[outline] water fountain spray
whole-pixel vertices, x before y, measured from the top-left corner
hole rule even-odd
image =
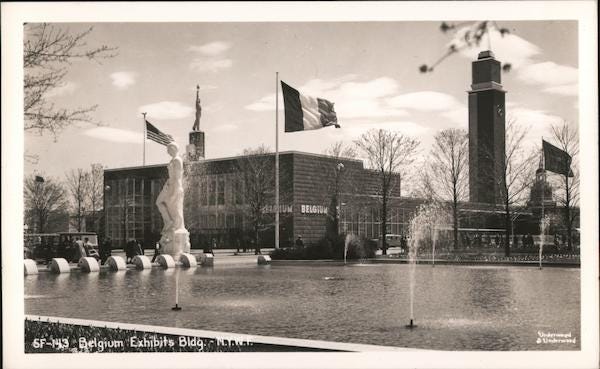
[[[432,241],[433,266],[435,262],[435,248],[440,230],[442,225],[447,223],[447,215],[439,203],[430,203],[421,205],[418,209],[415,215],[411,220],[409,226],[409,231],[410,235],[408,259],[409,263],[409,282],[410,320],[406,328],[411,329],[417,327],[414,323],[414,293],[416,281],[415,274],[418,254],[418,250],[422,243],[428,238]]]
[[[545,215],[540,221],[540,236],[539,257],[539,267],[540,271],[542,269],[543,249],[547,229],[550,222],[549,216]]]
[[[179,274],[176,269],[175,272],[175,306],[171,309],[175,311],[180,311],[182,308],[178,305],[179,295],[179,281],[178,283],[179,278]],[[180,251],[176,254],[175,258],[176,264],[176,268],[179,261],[181,253],[181,251]]]
[[[354,243],[356,246],[357,239],[356,235],[351,233],[350,233],[345,236],[344,250],[344,265],[346,265],[347,259],[347,255],[350,244]]]

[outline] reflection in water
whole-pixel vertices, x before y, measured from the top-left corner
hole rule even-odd
[[[580,322],[579,270],[555,268],[538,269],[509,267],[487,268],[470,268],[451,266],[417,266],[415,272],[420,283],[415,292],[415,307],[419,312],[419,327],[413,331],[403,329],[408,311],[408,270],[406,265],[395,264],[355,268],[339,266],[272,266],[268,268],[253,266],[217,268],[130,270],[123,272],[102,271],[92,276],[80,273],[57,275],[43,273],[34,278],[25,278],[25,313],[224,331],[230,332],[446,350],[578,350],[580,344],[536,345],[536,332],[541,329],[571,333],[579,338]],[[179,275],[181,311],[173,312],[175,273]],[[40,296],[57,296],[61,298],[44,298]]]
[[[467,290],[473,306],[494,313],[501,312],[512,307],[513,295],[512,287],[510,277],[505,269],[480,269],[480,273],[468,273],[465,275],[468,285]]]

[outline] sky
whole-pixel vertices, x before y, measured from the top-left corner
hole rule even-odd
[[[58,106],[72,108],[99,105],[91,117],[102,125],[78,124],[65,130],[57,138],[28,131],[25,136],[25,152],[39,156],[37,162],[25,161],[25,175],[33,173],[62,178],[67,171],[100,162],[106,169],[143,165],[143,112],[147,112],[147,119],[162,131],[172,135],[183,151],[194,122],[195,91],[198,83],[202,107],[201,130],[206,132],[206,157],[210,159],[238,155],[245,149],[265,145],[275,150],[275,100],[276,76],[304,94],[327,99],[335,103],[340,129],[330,127],[315,131],[283,133],[284,113],[280,89],[279,120],[279,149],[321,153],[336,141],[352,142],[369,129],[384,128],[415,137],[421,141],[418,157],[425,158],[430,149],[435,133],[444,128],[468,128],[467,92],[470,88],[471,64],[479,51],[488,48],[487,39],[477,48],[467,49],[446,59],[430,73],[419,73],[419,65],[434,63],[452,42],[460,42],[461,27],[456,34],[440,32],[438,21],[401,22],[210,23],[58,23],[72,33],[94,27],[86,42],[90,47],[104,44],[118,48],[118,56],[98,62],[82,61],[73,63],[61,86],[51,91],[49,99]],[[512,66],[512,70],[501,77],[506,92],[506,116],[529,128],[527,142],[532,148],[541,146],[541,137],[550,138],[550,125],[566,120],[578,125],[578,37],[576,21],[498,21],[499,26],[511,31],[502,38],[497,30],[491,33],[491,45],[497,59]],[[169,158],[164,147],[146,140],[146,165],[166,163]]]

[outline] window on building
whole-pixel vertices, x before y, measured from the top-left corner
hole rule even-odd
[[[235,225],[233,225],[237,228],[239,228],[243,229],[243,215],[241,214],[236,214],[234,218]]]
[[[235,203],[236,205],[240,205],[244,203],[244,192],[243,194],[244,189],[243,185],[244,185],[243,181],[239,178],[234,181],[235,186],[234,187],[234,193]]]
[[[208,199],[209,197],[208,205],[212,206],[217,204],[216,203],[216,179],[214,178],[208,178],[208,185],[209,183],[208,190]]]
[[[217,205],[224,205],[225,203],[225,182],[223,178],[219,178],[217,181],[218,186],[217,187]]]
[[[203,206],[207,206],[208,204],[207,189],[207,182],[206,178],[202,178],[199,182],[198,190],[199,192],[199,198],[200,204]]]

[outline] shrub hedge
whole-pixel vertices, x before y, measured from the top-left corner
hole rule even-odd
[[[317,242],[304,247],[281,248],[273,251],[269,254],[273,260],[309,260],[328,259],[343,260],[346,241],[346,234],[336,235],[323,237]],[[348,242],[347,259],[352,260],[370,258],[374,258],[377,247],[377,243],[364,237],[350,236]]]

